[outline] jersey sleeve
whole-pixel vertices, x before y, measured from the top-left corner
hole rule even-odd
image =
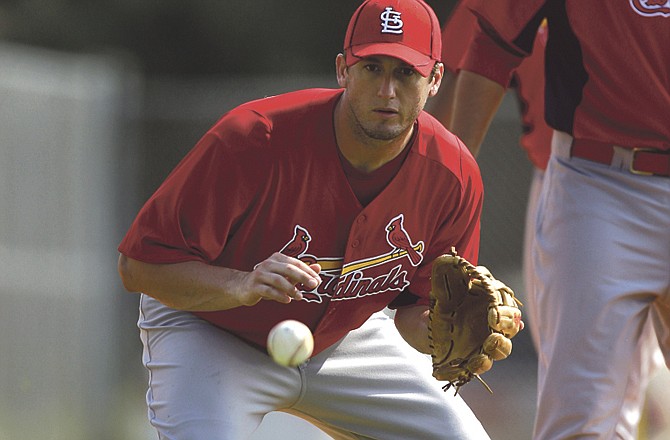
[[[150,263],[175,263],[187,261],[200,261],[211,264],[222,252],[227,238],[235,228],[236,223],[259,188],[262,180],[257,177],[264,172],[264,155],[257,152],[266,142],[269,128],[251,111],[232,111],[221,119],[196,145],[171,173],[141,209],[118,248],[120,252],[131,258]],[[254,165],[247,167],[240,167],[245,163]]]
[[[524,58],[532,52],[536,32],[544,16],[543,6],[544,2],[535,0],[474,0],[468,5],[477,18],[477,24],[471,48],[463,58],[461,68],[481,75],[506,87],[509,85],[513,71],[517,68]]]
[[[447,70],[453,73],[457,72],[462,61],[475,34],[475,30],[477,26],[477,19],[467,6],[469,0],[462,0],[455,6],[442,28],[442,62]]]

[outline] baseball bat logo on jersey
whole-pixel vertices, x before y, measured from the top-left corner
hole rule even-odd
[[[390,245],[391,250],[383,254],[343,264],[343,258],[317,257],[308,253],[309,243],[313,238],[305,227],[298,225],[294,227],[293,237],[287,243],[280,252],[298,259],[308,264],[318,263],[321,267],[320,275],[322,282],[317,288],[311,291],[306,291],[302,286],[298,286],[303,292],[303,301],[322,303],[326,297],[334,301],[352,299],[394,291],[402,291],[409,285],[408,276],[408,271],[404,269],[403,264],[397,264],[384,273],[369,277],[369,269],[385,265],[390,262],[407,259],[411,266],[417,267],[423,259],[424,241],[413,242],[404,227],[404,216],[401,214],[391,219],[385,229],[386,242]]]
[[[629,0],[630,5],[636,13],[642,16],[649,17],[659,16],[670,17],[670,0]]]
[[[380,14],[382,28],[381,33],[403,34],[403,22],[400,17],[401,17],[401,13],[397,11],[394,11],[392,7],[386,7],[384,11]]]

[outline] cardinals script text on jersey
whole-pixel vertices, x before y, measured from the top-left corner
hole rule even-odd
[[[299,225],[295,226],[292,239],[282,248],[281,252],[309,264],[318,263],[322,268],[320,275],[323,281],[315,290],[303,292],[304,301],[322,303],[326,297],[334,301],[340,300],[351,299],[393,291],[400,292],[409,285],[408,274],[401,264],[390,265],[400,259],[408,258],[413,266],[418,266],[423,259],[424,242],[420,241],[413,243],[409,235],[403,226],[404,214],[392,218],[386,228],[386,240],[390,247],[390,252],[351,262],[346,265],[342,266],[342,258],[333,258],[315,256],[308,253],[309,243],[312,239],[307,229]],[[386,273],[373,277],[365,276],[365,269],[389,264],[390,269]]]

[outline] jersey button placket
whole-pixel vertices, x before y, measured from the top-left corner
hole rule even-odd
[[[357,217],[356,221],[356,225],[359,227],[364,225],[367,220],[366,214],[362,214]],[[357,239],[353,239],[350,244],[352,248],[356,248],[360,245],[360,241]]]
[[[360,214],[356,220],[356,226],[362,227],[368,220],[368,217],[364,214]],[[351,247],[354,248],[358,247],[362,243],[357,239],[353,239],[351,243]]]

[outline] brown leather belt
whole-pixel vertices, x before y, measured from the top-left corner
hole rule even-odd
[[[652,175],[670,177],[670,150],[665,150],[650,148],[634,148],[628,149],[632,155],[632,159],[630,162],[629,171],[634,174],[645,175]],[[574,139],[571,148],[571,157],[576,157],[596,162],[603,164],[610,165],[614,157],[615,149],[613,145],[596,141],[580,139]]]

